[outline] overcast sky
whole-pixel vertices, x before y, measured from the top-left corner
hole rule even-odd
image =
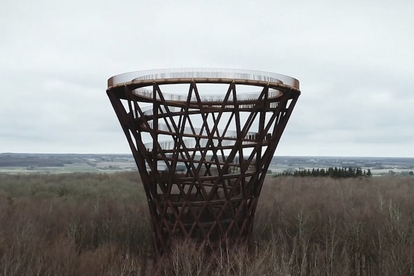
[[[234,68],[268,71],[292,76],[299,79],[302,93],[277,149],[276,155],[414,157],[414,0],[280,1],[211,0],[207,1],[188,0],[162,1],[153,0],[113,1],[2,0],[0,11],[0,75],[1,87],[0,110],[0,152],[63,153],[130,153],[126,140],[105,92],[108,78],[119,73],[148,69],[197,67]]]

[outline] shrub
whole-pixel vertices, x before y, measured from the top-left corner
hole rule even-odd
[[[147,275],[155,272],[161,275],[367,275],[414,275],[414,202],[411,197],[414,191],[414,179],[407,177],[381,177],[340,179],[313,177],[280,177],[267,179],[258,206],[253,240],[249,250],[242,246],[207,250],[192,241],[177,241],[158,263],[152,260],[152,234],[145,196],[136,173],[104,174],[76,174],[63,175],[30,175],[22,176],[0,175],[0,275]]]

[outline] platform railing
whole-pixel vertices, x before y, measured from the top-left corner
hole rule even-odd
[[[138,71],[115,75],[108,80],[108,88],[134,82],[134,81],[145,80],[149,80],[153,81],[167,79],[190,79],[194,78],[203,79],[203,78],[210,79],[230,79],[241,80],[262,81],[277,84],[283,84],[299,89],[299,81],[296,79],[285,75],[255,70],[234,69],[212,68],[171,68],[169,69],[162,69]]]

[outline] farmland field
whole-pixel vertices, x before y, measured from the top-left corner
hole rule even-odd
[[[207,253],[189,241],[179,241],[157,266],[153,266],[151,233],[146,202],[137,171],[108,174],[90,173],[45,174],[0,174],[0,275],[148,275],[156,270],[159,275],[266,275],[414,275],[414,187],[414,177],[380,177],[345,179],[309,177],[267,177],[257,212],[253,243],[249,251],[244,248]]]
[[[0,153],[0,173],[15,174],[55,174],[81,172],[100,173],[109,173],[137,171],[136,165],[132,156],[127,154],[40,154],[18,153]],[[274,156],[269,168],[268,173],[274,175],[297,170],[311,169],[326,169],[331,167],[346,168],[360,168],[364,170],[370,169],[374,176],[405,175],[414,175],[414,158],[368,157],[306,157]]]

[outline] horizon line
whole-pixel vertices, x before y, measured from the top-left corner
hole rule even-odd
[[[412,156],[362,156],[340,155],[273,155],[273,157],[294,157],[315,158],[313,157],[320,158],[401,158],[414,159],[414,157]],[[55,153],[45,152],[41,153],[37,152],[0,152],[0,155],[5,155],[9,154],[14,155],[24,154],[33,155],[127,155],[133,157],[132,153],[67,153],[69,152]]]

